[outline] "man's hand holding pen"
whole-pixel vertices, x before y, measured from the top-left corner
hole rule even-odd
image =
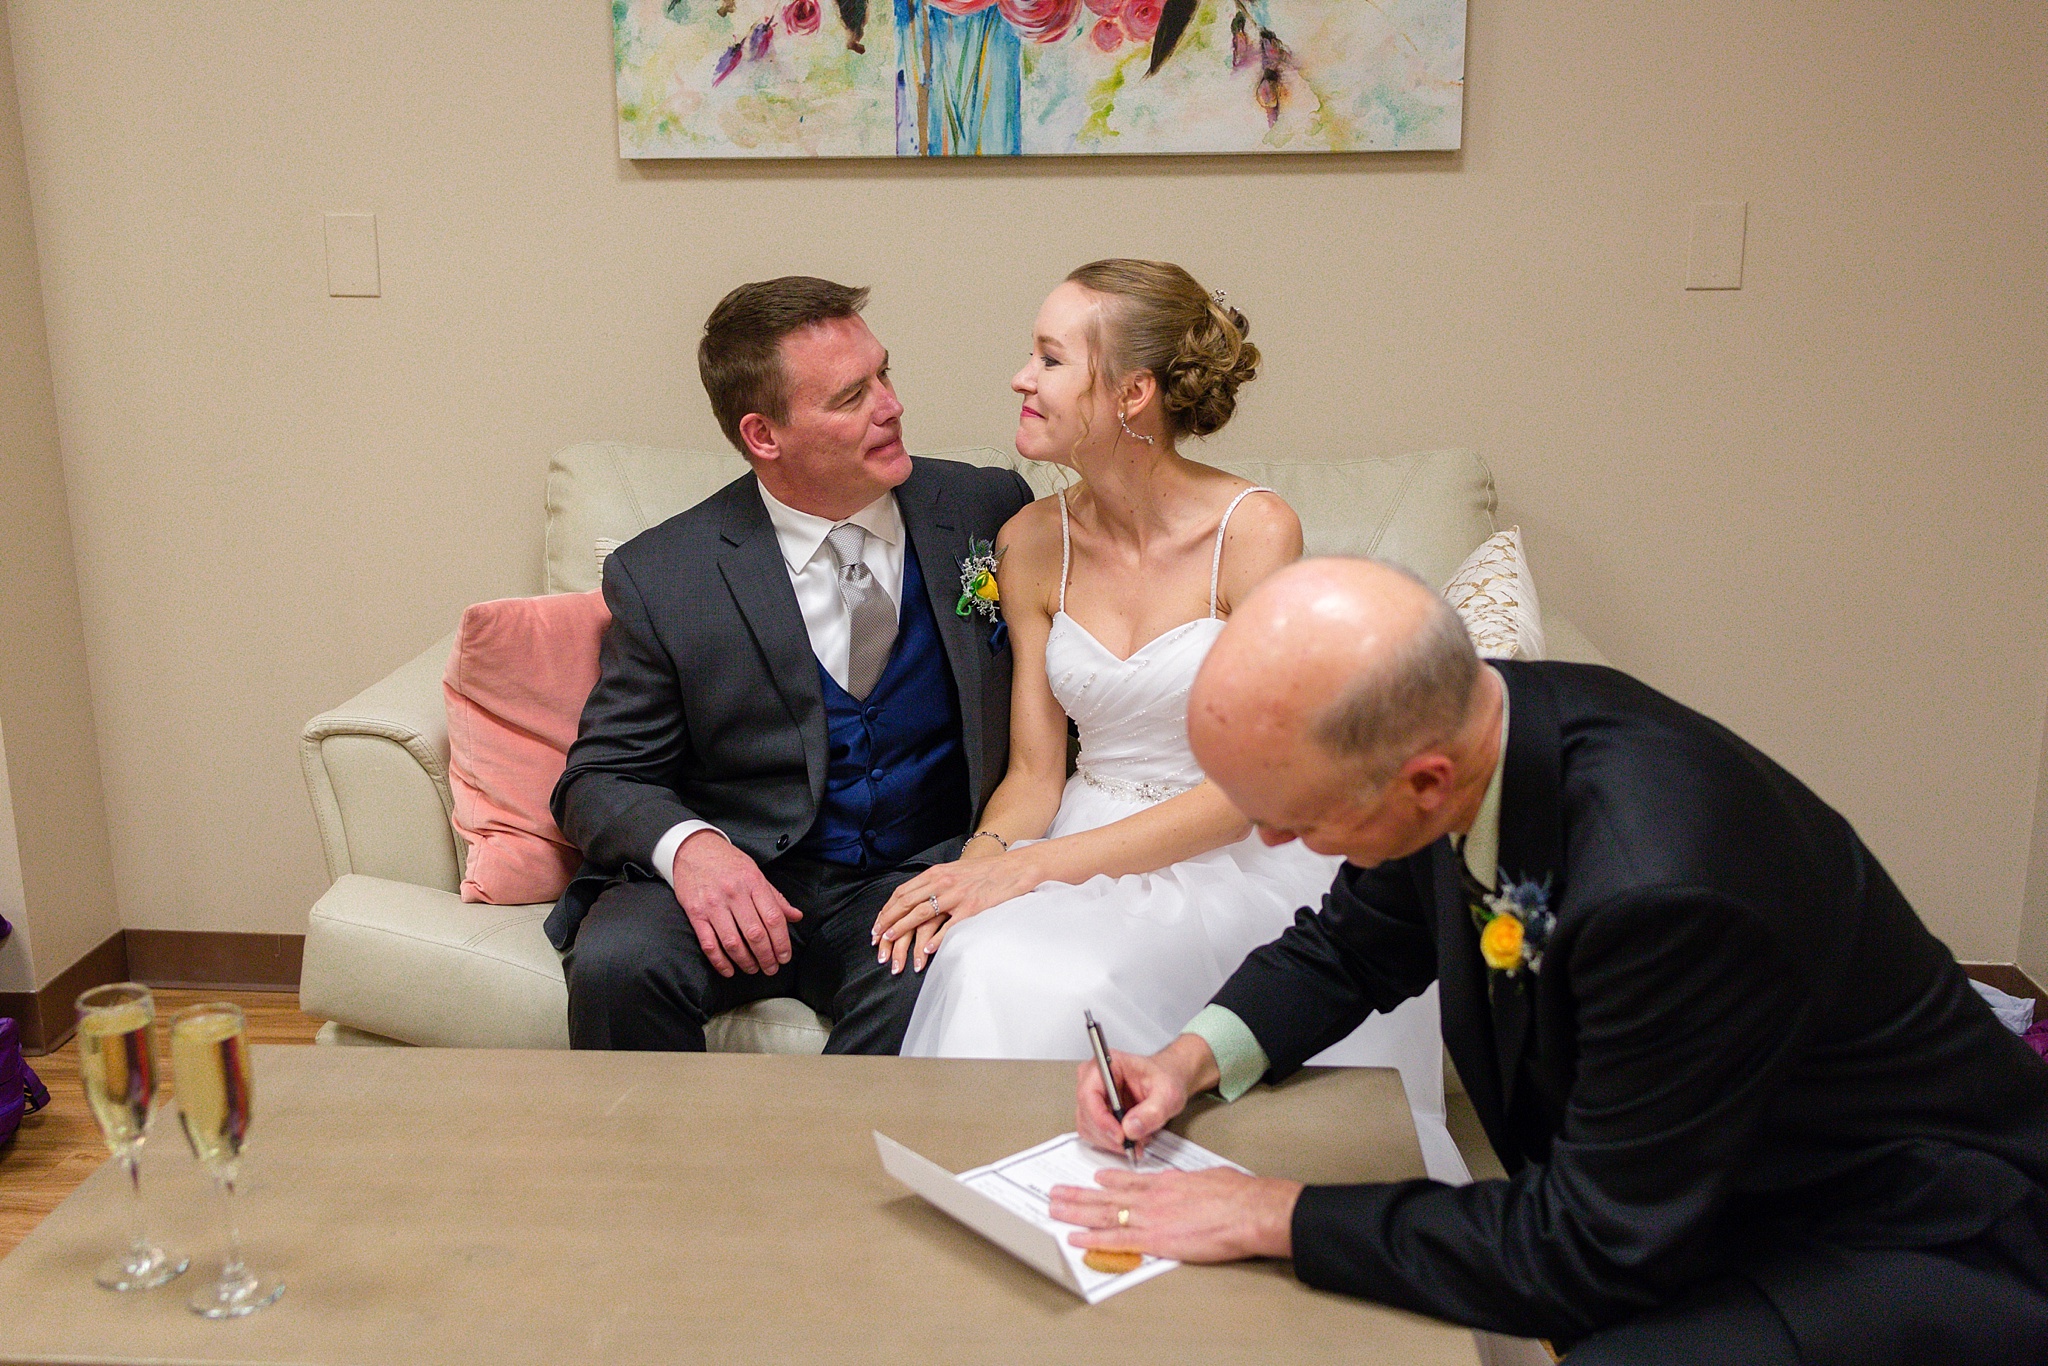
[[[1142,1175],[1106,1168],[1097,1174],[1098,1188],[1061,1186],[1051,1191],[1051,1212],[1054,1218],[1084,1226],[1068,1240],[1078,1247],[1138,1250],[1185,1261],[1212,1262],[1258,1256],[1291,1257],[1291,1217],[1302,1183],[1247,1176],[1230,1168]],[[1105,1151],[1121,1152],[1128,1138],[1141,1155],[1148,1140],[1184,1109],[1190,1096],[1218,1085],[1216,1061],[1204,1039],[1184,1034],[1155,1055],[1143,1056],[1108,1050],[1113,1078],[1127,1105],[1121,1124],[1112,1112],[1101,1071],[1092,1059],[1078,1068],[1077,1129],[1086,1142]]]
[[[1120,1127],[1126,1118],[1127,1108],[1125,1096],[1114,1073],[1110,1050],[1102,1030],[1090,1011],[1084,1010],[1084,1027],[1089,1039],[1102,1088],[1101,1095],[1116,1125]],[[1120,1145],[1132,1169],[1136,1170],[1141,1147],[1128,1134],[1122,1136]]]
[[[1194,1035],[1182,1035],[1158,1054],[1146,1057],[1108,1049],[1112,1071],[1126,1108],[1121,1124],[1113,1112],[1101,1073],[1093,1060],[1079,1066],[1076,1128],[1086,1142],[1108,1151],[1120,1151],[1128,1137],[1141,1155],[1147,1141],[1184,1109],[1191,1095],[1218,1084],[1216,1066],[1206,1042]]]

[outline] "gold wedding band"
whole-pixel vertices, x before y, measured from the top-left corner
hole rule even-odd
[[[1119,1208],[1117,1215],[1117,1223],[1120,1228],[1128,1226],[1130,1221],[1130,1212],[1128,1208]]]

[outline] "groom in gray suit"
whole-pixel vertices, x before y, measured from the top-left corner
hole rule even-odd
[[[952,858],[1006,767],[1011,660],[1001,632],[957,613],[962,561],[1032,497],[1016,473],[908,456],[886,352],[859,316],[868,292],[802,276],[738,287],[712,311],[699,350],[700,371],[716,417],[752,471],[700,504],[621,545],[606,561],[602,588],[612,616],[595,685],[551,803],[556,820],[586,860],[545,925],[567,968],[571,1041],[578,1048],[703,1050],[708,1018],[754,999],[792,995],[834,1021],[827,1052],[896,1053],[922,977],[878,963],[869,929],[893,888],[920,869]]]

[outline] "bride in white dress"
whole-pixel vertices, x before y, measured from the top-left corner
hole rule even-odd
[[[1170,1043],[1250,951],[1280,935],[1301,907],[1318,904],[1341,862],[1292,843],[1268,847],[1202,774],[1185,739],[1188,691],[1233,602],[1302,552],[1299,519],[1275,493],[1179,455],[1176,439],[1220,429],[1259,362],[1243,318],[1173,265],[1111,260],[1080,268],[1047,298],[1038,319],[1032,358],[1012,383],[1024,399],[1017,437],[1019,453],[1072,466],[1082,482],[1023,510],[999,533],[999,592],[1014,651],[1011,765],[959,859],[907,880],[876,919],[878,953],[901,969],[928,971],[902,1049],[903,1055],[1075,1059],[1089,1056],[1081,1011],[1091,1010],[1115,1048],[1144,1055]],[[1432,1175],[1464,1180],[1464,1168],[1443,1126],[1441,1051],[1433,990],[1389,1015],[1375,1016],[1313,1062],[1400,1068]],[[1069,717],[1080,735],[1078,763],[1067,777]]]

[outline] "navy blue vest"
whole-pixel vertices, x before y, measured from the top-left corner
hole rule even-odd
[[[814,823],[793,852],[860,869],[889,867],[965,830],[969,814],[967,770],[960,740],[961,720],[955,688],[914,549],[906,546],[898,634],[883,674],[865,700],[856,700],[819,665],[828,734],[826,788]]]

